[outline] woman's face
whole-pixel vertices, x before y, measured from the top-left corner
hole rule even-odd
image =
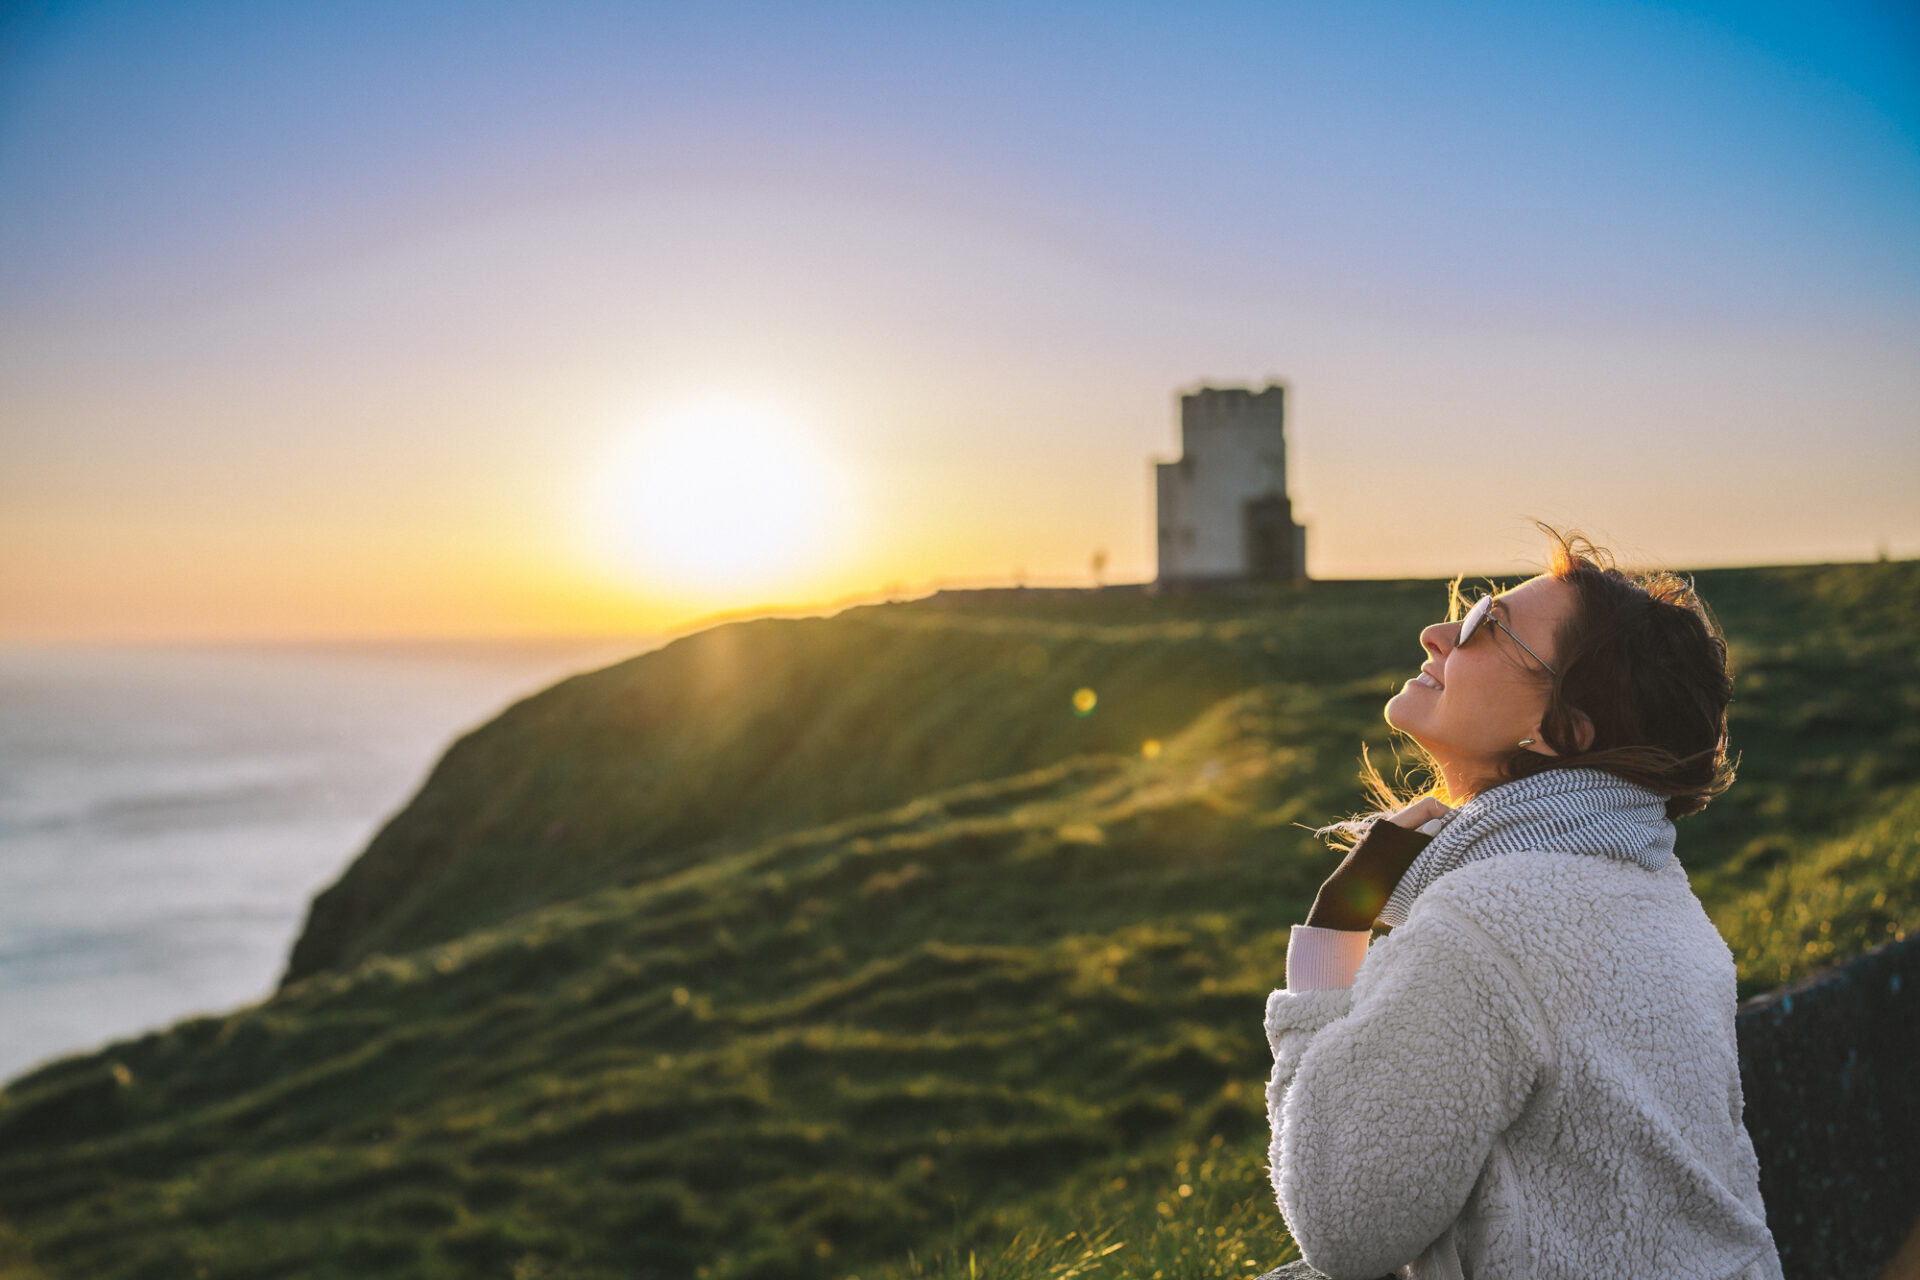
[[[1550,677],[1505,630],[1489,621],[1463,649],[1457,645],[1459,622],[1436,623],[1423,629],[1419,639],[1428,656],[1420,677],[1408,680],[1385,706],[1386,722],[1412,737],[1434,757],[1444,773],[1449,793],[1457,797],[1475,793],[1496,777],[1497,768],[1524,737],[1536,739],[1530,750],[1554,754],[1541,740],[1540,722],[1547,705]],[[1574,588],[1548,575],[1541,575],[1496,598],[1494,614],[1546,663],[1556,663],[1555,639],[1562,621],[1576,606]]]

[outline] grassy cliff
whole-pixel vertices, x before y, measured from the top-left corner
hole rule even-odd
[[[1379,706],[1420,659],[1414,633],[1443,603],[1438,583],[1334,583],[1212,597],[972,595],[852,610],[830,619],[733,623],[539,693],[453,745],[417,797],[315,905],[280,992],[258,1006],[177,1026],[33,1072],[0,1093],[0,1276],[890,1276],[993,1275],[1250,1275],[1289,1255],[1264,1172],[1262,1001],[1283,972],[1285,937],[1333,860],[1302,828],[1353,809],[1358,745],[1386,746]],[[1713,571],[1698,578],[1735,643],[1741,782],[1681,829],[1680,853],[1755,991],[1913,926],[1920,812],[1920,564]]]

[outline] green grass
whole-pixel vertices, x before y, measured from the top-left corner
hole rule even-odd
[[[1867,818],[1841,834],[1815,844],[1797,856],[1754,859],[1765,867],[1758,885],[1714,906],[1712,917],[1733,950],[1746,991],[1760,991],[1800,978],[1837,960],[1902,937],[1920,918],[1920,788],[1908,788],[1894,793]],[[1764,853],[1770,846],[1758,842],[1755,847]]]
[[[1442,602],[1440,583],[1353,583],[1215,597],[933,600],[855,610],[832,619],[732,624],[545,691],[463,740],[317,911],[296,976],[271,1000],[49,1065],[0,1093],[0,1276],[330,1276],[1066,1277],[1246,1277],[1293,1256],[1266,1182],[1262,1002],[1283,973],[1285,937],[1335,859],[1302,829],[1355,808],[1359,743],[1387,744],[1379,706],[1420,657],[1413,635]],[[1920,765],[1910,727],[1920,706],[1920,565],[1714,571],[1699,578],[1736,644],[1741,782],[1679,830],[1682,860],[1740,962],[1744,989],[1759,990],[1912,927]]]

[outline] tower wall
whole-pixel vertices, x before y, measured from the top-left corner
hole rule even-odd
[[[1290,505],[1279,518],[1289,527],[1287,536],[1274,537],[1272,500],[1286,503],[1285,386],[1277,383],[1257,392],[1246,388],[1204,388],[1181,396],[1181,458],[1156,464],[1158,580],[1165,581],[1304,577],[1304,531],[1291,523]]]

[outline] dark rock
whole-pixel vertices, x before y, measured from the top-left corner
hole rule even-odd
[[[1762,1193],[1787,1280],[1871,1277],[1892,1257],[1920,1214],[1920,969],[1920,933],[1741,1004],[1737,1024],[1747,1123],[1760,1163]]]

